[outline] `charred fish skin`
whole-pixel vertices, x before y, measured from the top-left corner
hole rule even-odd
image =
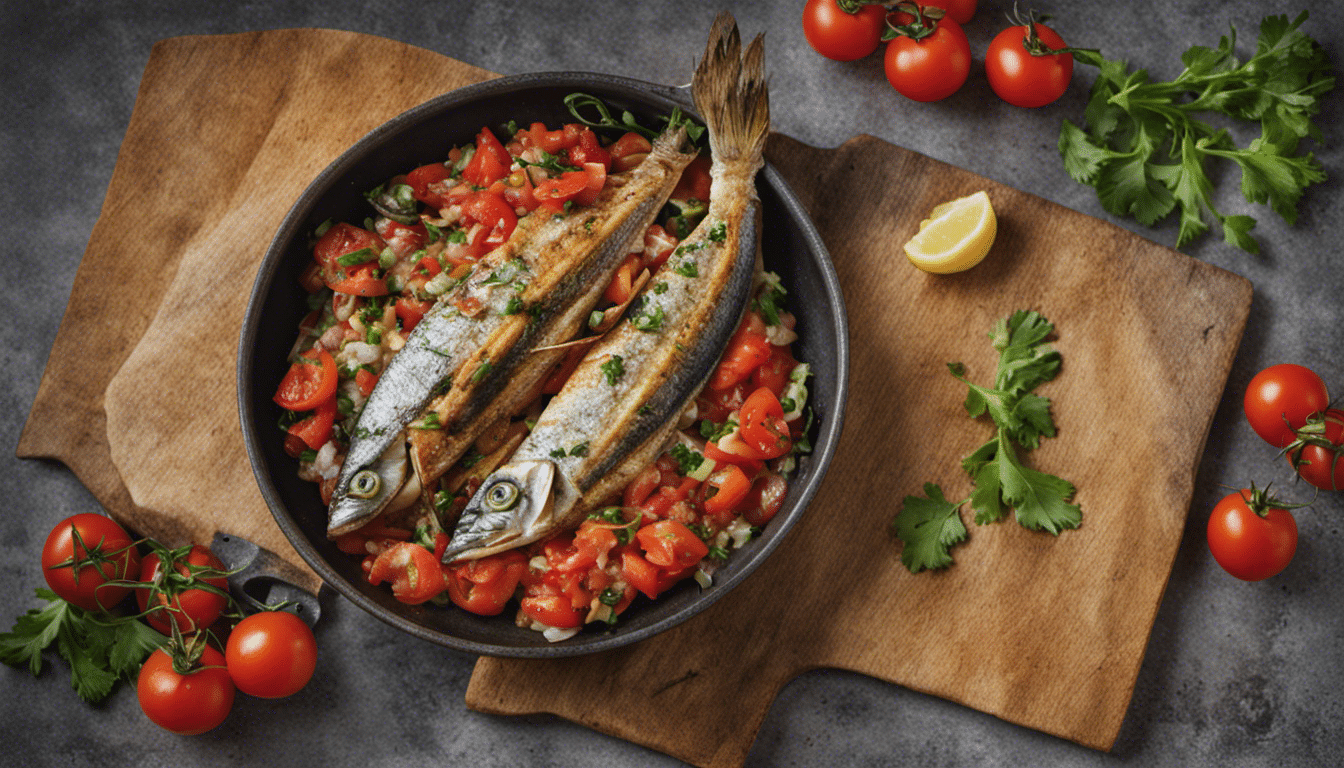
[[[508,412],[545,374],[557,355],[529,357],[532,347],[558,344],[576,335],[602,290],[588,287],[609,278],[665,202],[695,151],[685,151],[685,129],[671,127],[655,140],[653,153],[630,173],[616,177],[594,205],[564,216],[525,216],[509,241],[485,256],[465,281],[440,299],[407,339],[406,345],[391,359],[361,412],[329,506],[328,535],[331,539],[361,527],[384,510],[409,472],[395,462],[414,459],[415,470],[431,474],[421,482],[427,489],[501,412]],[[406,439],[407,427],[427,410],[432,407],[438,424],[451,425],[456,442],[432,455],[419,446],[412,454],[392,449]],[[354,476],[371,471],[377,473],[387,492],[368,497],[349,493]]]
[[[743,54],[735,23],[724,13],[714,24],[705,58],[697,69],[692,91],[706,122],[713,156],[711,197],[707,214],[697,229],[680,244],[621,323],[592,348],[561,391],[552,400],[509,463],[487,478],[467,508],[480,507],[482,496],[498,478],[507,478],[517,465],[550,460],[555,465],[550,516],[508,526],[525,534],[492,538],[469,526],[465,512],[443,556],[445,562],[481,557],[538,540],[576,524],[592,508],[613,495],[662,452],[677,426],[677,418],[707,381],[747,306],[758,261],[760,206],[753,179],[763,164],[762,154],[769,123],[768,98],[763,75],[763,48],[759,36]]]

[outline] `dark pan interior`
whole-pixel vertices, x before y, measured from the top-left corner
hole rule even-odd
[[[614,648],[652,636],[698,613],[742,580],[773,551],[813,497],[839,438],[846,387],[848,353],[844,306],[836,277],[825,248],[800,205],[771,166],[757,179],[764,210],[763,247],[766,267],[779,273],[790,292],[788,306],[799,318],[795,355],[812,366],[811,403],[816,415],[812,455],[802,458],[784,506],[760,537],[734,553],[704,590],[688,579],[653,603],[639,597],[612,629],[588,628],[570,640],[551,645],[540,634],[514,626],[512,609],[497,617],[481,617],[454,608],[400,604],[386,586],[370,586],[363,576],[359,558],[342,553],[325,537],[326,513],[315,486],[296,477],[297,461],[285,455],[277,423],[282,411],[270,398],[288,366],[285,360],[306,307],[297,277],[310,257],[309,235],[324,219],[361,221],[372,212],[361,194],[394,175],[426,163],[443,160],[452,146],[471,141],[483,124],[497,130],[511,119],[523,126],[538,120],[551,126],[574,121],[562,101],[576,90],[603,98],[618,116],[626,108],[648,126],[677,105],[687,110],[685,91],[612,76],[581,73],[539,73],[498,79],[445,94],[390,120],[345,152],[309,186],[282,222],[258,273],[242,329],[237,369],[240,417],[247,450],[262,494],[279,525],[303,559],[333,588],[375,616],[415,636],[466,652],[509,657],[550,657],[576,655]]]

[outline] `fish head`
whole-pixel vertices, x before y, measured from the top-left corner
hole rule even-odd
[[[328,538],[334,538],[362,527],[384,510],[402,491],[407,484],[409,462],[404,442],[396,441],[375,460],[361,467],[344,468],[333,494],[329,507]]]
[[[498,468],[486,478],[463,510],[442,558],[443,562],[467,558],[477,558],[514,548],[535,540],[552,528],[553,495],[552,487],[556,474],[555,464],[547,459],[516,461]]]

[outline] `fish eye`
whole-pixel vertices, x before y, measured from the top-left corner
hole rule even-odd
[[[492,486],[487,492],[483,500],[486,507],[495,511],[502,511],[514,508],[520,496],[520,489],[512,481],[502,480]]]
[[[370,469],[364,469],[356,473],[351,479],[349,495],[357,498],[366,499],[372,498],[377,495],[381,487],[381,479],[375,471]]]

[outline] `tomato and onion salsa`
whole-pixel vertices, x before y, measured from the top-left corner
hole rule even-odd
[[[477,464],[526,432],[580,361],[586,348],[576,346],[548,378],[537,401],[487,431],[435,488],[433,509],[388,510],[366,526],[336,539],[340,550],[361,558],[370,583],[390,582],[394,595],[404,603],[451,603],[480,615],[497,615],[516,602],[518,623],[559,641],[588,623],[611,624],[637,598],[654,599],[684,578],[707,586],[717,565],[756,535],[781,508],[797,454],[808,452],[807,366],[792,356],[795,317],[782,306],[787,293],[775,273],[758,272],[751,305],[669,450],[578,527],[535,544],[475,560],[440,563],[453,522],[488,471]],[[508,239],[522,216],[563,215],[594,202],[610,174],[632,169],[651,152],[650,133],[629,130],[606,142],[588,124],[572,123],[553,129],[536,122],[528,127],[481,128],[473,143],[453,148],[443,162],[420,166],[365,194],[375,212],[361,224],[327,223],[316,230],[312,261],[300,276],[312,310],[303,321],[274,400],[287,411],[281,421],[287,453],[299,460],[299,476],[317,484],[324,503],[329,503],[360,410],[389,361],[434,302],[467,276],[477,260]],[[628,302],[648,271],[647,290],[659,291],[657,272],[691,231],[705,215],[710,191],[709,159],[703,154],[688,167],[664,209],[614,275],[592,319]]]

